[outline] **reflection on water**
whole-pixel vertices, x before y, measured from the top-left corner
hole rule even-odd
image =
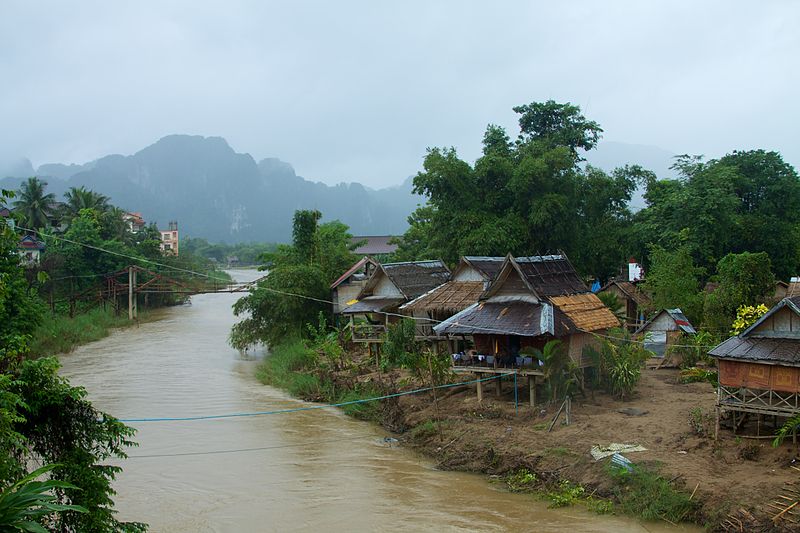
[[[506,493],[477,475],[435,471],[428,461],[407,450],[383,442],[384,434],[370,424],[348,418],[332,409],[263,416],[202,421],[137,423],[139,448],[133,448],[115,485],[120,519],[146,521],[154,532],[248,531],[470,531],[615,532],[676,531],[659,524],[640,525],[627,519],[595,516],[581,509],[551,510],[530,496]],[[96,406],[121,418],[173,417],[273,410],[301,405],[281,392],[262,385],[253,378],[256,361],[243,359],[225,343],[234,318],[230,309],[238,294],[195,295],[190,305],[163,311],[164,319],[119,332],[62,357],[64,375],[87,389]],[[256,279],[258,272],[236,271],[237,280]]]

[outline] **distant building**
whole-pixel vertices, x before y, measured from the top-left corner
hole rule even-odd
[[[351,239],[351,243],[357,243],[363,241],[367,241],[352,252],[357,255],[368,256],[385,255],[393,253],[397,250],[398,246],[397,244],[390,244],[389,241],[395,237],[392,236],[356,236]]]
[[[351,267],[351,268],[331,284],[330,288],[332,293],[333,313],[337,315],[345,308],[356,300],[361,290],[367,282],[369,278],[379,266],[378,262],[369,257],[365,256]]]
[[[123,219],[128,226],[131,232],[136,233],[144,229],[145,225],[145,222],[140,212],[133,212],[129,213],[127,212],[123,214]]]
[[[4,207],[0,207],[0,218],[2,218],[5,224],[7,224],[10,228],[15,229],[15,224],[14,220],[11,216],[11,213],[9,209]]]
[[[39,264],[41,254],[44,250],[45,246],[43,242],[30,235],[25,235],[19,241],[17,249],[23,265],[28,266],[34,266]]]
[[[598,294],[612,294],[616,296],[620,304],[620,308],[611,310],[618,313],[624,312],[625,317],[624,322],[624,326],[633,332],[645,323],[646,314],[652,306],[652,302],[650,296],[639,288],[638,283],[627,281],[610,280],[605,286],[601,288]]]
[[[692,325],[680,309],[663,309],[652,317],[635,332],[636,336],[644,339],[644,347],[655,354],[659,358],[663,358],[671,345],[677,344],[682,335],[693,335],[697,333]]]
[[[177,221],[170,221],[167,230],[160,230],[161,238],[160,248],[163,254],[179,255],[179,240],[178,225]]]

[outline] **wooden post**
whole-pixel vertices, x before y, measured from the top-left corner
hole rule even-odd
[[[498,377],[495,379],[496,387],[496,394],[499,398],[500,397],[502,393],[502,374],[497,374]]]
[[[133,269],[133,284],[134,288],[133,301],[133,317],[138,320],[138,293],[134,291],[137,284],[137,271]]]
[[[715,432],[714,437],[714,441],[718,441],[719,436],[720,424],[720,415],[721,415],[719,406],[715,406],[716,415]]]
[[[476,386],[477,395],[477,399],[479,403],[482,402],[483,397],[483,393],[482,388],[483,382],[481,381],[477,381]],[[479,376],[478,374],[479,378],[480,380],[480,374]]]
[[[532,375],[528,375],[529,394],[529,398],[531,409],[536,407],[535,395],[536,397],[536,376]]]
[[[133,320],[134,316],[134,306],[133,302],[134,290],[134,278],[133,267],[129,265],[128,272],[128,310],[129,320]]]

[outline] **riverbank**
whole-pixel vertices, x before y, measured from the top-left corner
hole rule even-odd
[[[718,442],[713,440],[714,389],[706,383],[680,384],[675,370],[646,370],[634,399],[622,403],[600,393],[573,401],[571,426],[559,425],[548,431],[556,406],[532,409],[524,403],[515,408],[513,381],[503,384],[501,397],[485,394],[482,403],[477,401],[474,386],[461,386],[439,392],[435,402],[430,392],[348,407],[350,414],[379,423],[405,444],[433,458],[440,468],[483,473],[514,490],[536,492],[556,506],[581,503],[596,511],[624,513],[645,519],[672,522],[685,521],[700,524],[713,531],[724,531],[727,523],[739,524],[747,531],[773,531],[790,530],[784,520],[773,526],[771,502],[778,500],[785,483],[800,481],[800,473],[791,468],[798,451],[794,445],[771,448],[769,441],[740,438],[723,429]],[[378,372],[364,353],[347,354],[350,364],[337,369],[320,362],[313,353],[296,343],[276,348],[258,369],[260,381],[282,388],[302,399],[334,403],[412,389],[424,385],[404,371]],[[606,460],[594,461],[588,451],[595,445],[605,446],[612,443],[639,444],[647,450],[624,454],[637,465],[638,474],[631,476],[614,475]],[[527,391],[520,387],[518,397],[527,398]]]
[[[31,343],[31,353],[40,356],[46,356],[67,353],[73,350],[78,346],[90,343],[106,337],[112,333],[115,329],[135,327],[142,323],[158,320],[162,315],[161,309],[143,310],[138,311],[138,318],[132,321],[128,319],[127,313],[115,314],[113,310],[105,310],[101,308],[94,308],[84,313],[80,313],[71,318],[65,314],[55,314],[47,313],[42,322],[34,331]]]

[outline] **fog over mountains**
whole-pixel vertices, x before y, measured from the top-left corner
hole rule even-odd
[[[307,180],[297,175],[291,164],[276,158],[268,158],[257,162],[248,154],[236,153],[223,138],[182,135],[170,135],[130,156],[110,155],[82,165],[44,164],[35,169],[27,159],[21,158],[0,164],[0,187],[15,190],[25,178],[36,175],[48,182],[48,190],[62,200],[65,191],[74,186],[85,186],[110,197],[113,203],[129,211],[140,211],[146,220],[164,226],[171,220],[177,220],[183,236],[202,237],[214,242],[272,241],[285,242],[291,238],[291,220],[295,209],[319,209],[327,220],[339,219],[350,226],[353,233],[359,235],[399,234],[405,231],[407,217],[424,199],[412,193],[411,177],[396,187],[374,190],[357,183],[344,183],[332,186]],[[666,177],[672,153],[654,147],[608,142],[586,156],[590,163],[606,170],[628,163],[638,163],[657,172],[660,177]]]

